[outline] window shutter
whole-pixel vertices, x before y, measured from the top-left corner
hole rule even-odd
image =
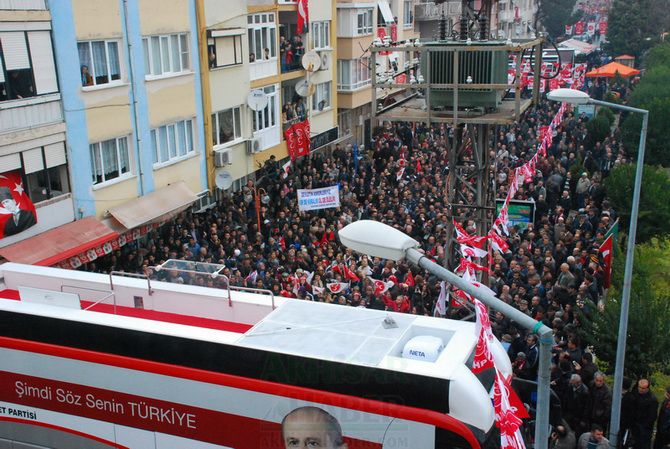
[[[37,31],[28,33],[32,63],[36,86],[37,94],[43,94],[57,92],[58,87],[50,35],[49,31]]]
[[[7,71],[8,70],[26,69],[31,67],[28,55],[28,51],[25,39],[25,32],[4,32],[0,34],[0,41],[2,45],[3,54]]]
[[[0,157],[0,173],[4,173],[9,171],[16,170],[21,168],[21,162],[19,153],[14,153],[9,155]]]
[[[28,174],[40,171],[44,169],[44,166],[42,156],[42,148],[36,148],[29,150],[23,152],[23,162],[24,170],[25,174]]]
[[[66,164],[66,155],[64,142],[58,142],[53,144],[47,145],[45,147],[45,156],[47,168],[50,168]]]

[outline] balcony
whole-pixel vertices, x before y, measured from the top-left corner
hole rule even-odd
[[[303,69],[301,64],[301,60],[306,50],[307,43],[302,41],[302,36],[297,33],[297,11],[279,11],[279,45],[280,51],[281,73],[287,73]]]
[[[63,121],[62,109],[60,101],[61,97],[59,93],[51,94],[22,99],[0,102],[0,133],[10,132],[21,129],[32,128]]]

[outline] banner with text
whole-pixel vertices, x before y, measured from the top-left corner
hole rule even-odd
[[[306,211],[340,207],[339,189],[337,185],[328,187],[316,189],[298,189],[297,193],[299,210],[302,211]]]

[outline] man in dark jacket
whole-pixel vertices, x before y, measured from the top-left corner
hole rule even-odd
[[[589,389],[583,383],[579,375],[573,374],[570,380],[570,385],[561,401],[563,408],[564,417],[576,434],[581,434],[588,431],[589,427],[588,423],[590,411],[589,400]]]
[[[609,388],[605,383],[605,375],[599,371],[595,373],[593,382],[589,390],[590,404],[590,419],[591,425],[596,424],[605,429],[608,425],[610,420],[611,407],[612,403],[612,394]]]
[[[658,404],[657,400],[650,390],[650,383],[648,379],[640,379],[637,384],[637,388],[631,392],[630,404],[631,410],[631,416],[634,417],[629,424],[629,429],[633,437],[635,449],[650,449],[652,434],[657,415]]]

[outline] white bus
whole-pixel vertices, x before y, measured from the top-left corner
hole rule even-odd
[[[232,291],[57,269],[8,263],[0,266],[0,448],[49,448],[264,449],[296,447],[281,424],[294,409],[317,411],[331,420],[330,430],[342,435],[335,447],[352,449],[393,448],[419,449],[450,448],[476,449],[497,441],[491,397],[492,373],[473,374],[470,369],[477,340],[473,323],[266,296],[242,291]],[[512,370],[502,346],[497,342],[492,352],[506,375]]]

